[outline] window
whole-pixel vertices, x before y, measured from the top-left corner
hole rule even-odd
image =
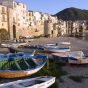
[[[19,5],[19,3],[16,4]]]
[[[32,16],[32,13],[30,11],[29,16]]]
[[[4,26],[3,22],[2,25],[3,26]]]
[[[25,17],[22,18],[25,19]]]
[[[14,7],[16,8],[16,3],[14,3]]]
[[[35,29],[35,32],[38,32],[38,29]]]
[[[28,19],[31,21],[31,18]]]
[[[29,26],[32,26],[30,22]]]
[[[7,21],[7,19],[6,15],[2,15],[2,21],[5,22]]]
[[[5,13],[5,9],[6,8],[2,7],[2,13]]]
[[[25,8],[25,5],[23,5],[23,8]]]

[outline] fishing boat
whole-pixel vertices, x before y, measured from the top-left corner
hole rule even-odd
[[[84,55],[85,54],[81,51],[76,51],[72,52],[69,52],[69,53],[68,57],[69,55],[68,63],[73,64],[88,64],[88,57]]]
[[[59,53],[52,53],[53,56],[61,61],[64,61],[69,63],[70,64],[88,64],[88,56],[85,56],[83,52],[81,51],[69,51],[71,52]]]
[[[56,47],[58,48],[53,47],[55,48],[50,47],[49,48],[45,48],[44,51],[48,53],[62,53],[70,51],[70,48],[62,48]]]
[[[55,53],[66,52],[70,51],[70,47],[68,42],[64,42],[61,44],[62,43],[58,44],[60,43],[51,44],[47,44],[39,46],[39,49],[43,50],[48,53]]]
[[[66,52],[62,53],[52,53],[52,56],[56,63],[68,63],[68,56]]]
[[[47,76],[41,76],[39,77],[33,78],[21,80],[16,81],[2,84],[1,83],[0,88],[47,88],[51,86],[51,85],[55,83],[55,77]]]
[[[37,44],[37,49],[42,50],[46,49],[44,48],[53,47],[57,47],[57,45],[53,43],[48,43],[50,44],[38,45]]]
[[[9,47],[7,48],[12,47],[16,48],[20,46],[24,46],[28,44],[26,43],[2,43],[1,46],[4,47]]]
[[[5,78],[13,78],[22,77],[26,76],[31,75],[39,71],[45,64],[47,60],[47,57],[45,56],[39,56],[41,55],[36,56],[25,54],[20,53],[14,54],[10,54],[12,53],[5,55],[1,54],[0,57],[0,77]]]
[[[70,45],[72,43],[68,42],[62,42],[59,44],[66,45]]]

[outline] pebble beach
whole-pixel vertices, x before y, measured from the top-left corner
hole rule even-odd
[[[86,66],[77,66],[65,65],[67,66],[63,66],[62,70],[67,72],[67,75],[63,76],[61,76],[61,79],[63,82],[60,81],[60,79],[58,79],[56,80],[57,86],[57,88],[88,88],[88,65]],[[27,43],[30,45],[42,45],[50,43],[58,43],[58,44],[62,42],[70,42],[71,43],[70,47],[71,51],[78,51],[82,50],[86,56],[87,54],[88,56],[88,41],[84,41],[76,38],[68,37],[60,37],[56,38],[45,38],[35,39],[34,41]],[[84,77],[81,82],[77,82],[69,78],[69,76],[78,76],[82,77],[80,76]],[[4,82],[3,79],[0,83],[3,83]],[[8,82],[9,78],[8,80],[5,82]]]
[[[61,78],[63,81],[64,82],[60,82],[59,79],[55,82],[57,82],[57,88],[88,88],[88,65],[86,66],[74,66],[66,65],[68,66],[64,66],[62,69],[68,73],[67,75],[61,77]],[[76,38],[68,37],[60,37],[58,38],[43,38],[45,39],[41,38],[42,39],[36,39],[35,41],[28,43],[31,45],[38,45],[42,44],[40,45],[44,44],[42,45],[49,43],[55,43],[66,42],[70,42],[71,44],[71,51],[75,51],[78,50],[76,51],[82,50],[86,56],[87,54],[88,56],[88,41],[84,41]],[[82,78],[82,82],[77,82],[69,78],[69,76],[77,76],[81,77],[81,76],[85,78]]]

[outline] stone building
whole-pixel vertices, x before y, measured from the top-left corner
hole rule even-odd
[[[1,21],[0,28],[0,39],[5,40],[9,39],[12,40],[20,40],[18,39],[22,37],[25,36],[23,37],[34,36],[39,36],[43,35],[41,36],[47,35],[43,33],[45,33],[45,30],[51,30],[52,35],[53,33],[52,37],[57,35],[57,32],[55,30],[55,26],[56,22],[54,21],[57,21],[57,18],[50,15],[49,14],[36,11],[33,11],[27,10],[27,8],[26,4],[18,2],[17,2],[14,0],[0,0],[0,23]],[[50,18],[52,22],[49,22],[46,24],[44,23],[49,20],[50,21],[49,18]],[[50,25],[50,28],[46,29],[45,28],[45,27],[47,24],[49,28]],[[7,37],[6,38],[2,36],[7,35]]]
[[[71,36],[82,36],[82,35],[86,28],[87,27],[86,22],[87,21],[82,20],[78,20],[76,21],[72,22],[74,21],[68,21],[66,22],[67,26],[67,34]]]
[[[20,30],[26,29],[28,25],[27,22],[27,15],[26,17],[27,14],[26,5],[22,3],[18,3],[13,0],[0,0],[0,4],[1,4],[0,8],[1,8],[3,9],[1,10],[5,12],[6,10],[6,13],[2,15],[2,13],[0,14],[3,16],[2,19],[6,18],[4,19],[8,18],[7,19],[6,21],[4,20],[3,26],[4,27],[0,27],[2,30],[2,28],[6,30],[7,31],[9,35],[9,39],[11,40],[15,39],[19,39],[20,32],[21,33],[23,32]],[[4,7],[2,8],[1,6],[2,6]],[[2,21],[3,22],[1,19],[0,21]],[[3,34],[2,32],[1,35]]]
[[[59,20],[59,24],[58,22],[60,32],[62,36],[66,36],[64,35],[71,36],[82,36],[83,33],[86,29],[87,31],[87,24],[88,26],[87,21],[82,20],[72,21],[67,21]]]
[[[7,11],[8,13],[8,8],[4,6],[0,5],[0,41],[2,38],[7,39],[9,38],[9,31],[8,33],[9,28],[8,24],[9,24],[8,19],[8,15]],[[1,35],[1,33],[2,33],[2,34]],[[6,37],[6,35],[7,35],[7,36]]]
[[[44,36],[49,37],[57,37],[58,33],[58,21],[56,17],[50,16],[49,16],[48,20],[45,20],[44,25],[45,25],[44,28]]]

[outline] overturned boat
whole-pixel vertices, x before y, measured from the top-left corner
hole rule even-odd
[[[47,60],[47,57],[45,56],[39,56],[41,55],[37,56],[32,56],[32,55],[17,53],[19,54],[11,54],[5,55],[1,54],[0,57],[0,77],[7,78],[13,78],[22,77],[26,76],[31,75],[39,71],[45,64]]]
[[[55,77],[47,76],[41,76],[39,77],[33,78],[21,80],[16,81],[2,84],[1,83],[0,88],[46,88],[50,87],[54,82],[55,84]]]

